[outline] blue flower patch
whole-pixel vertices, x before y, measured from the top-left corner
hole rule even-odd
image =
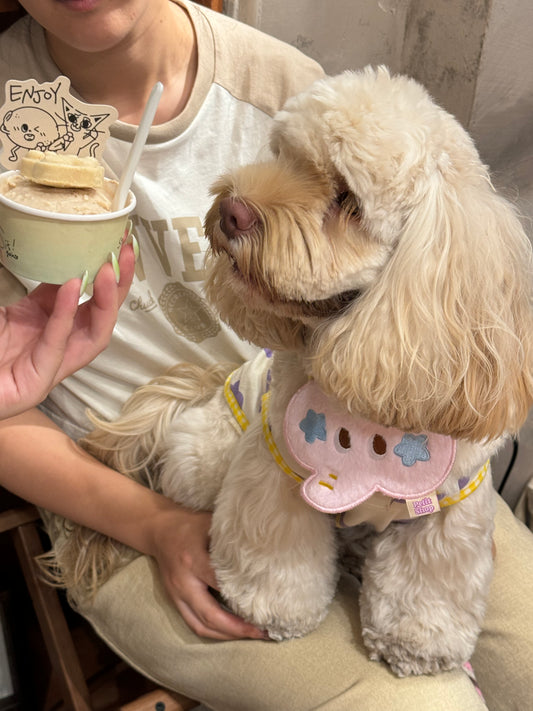
[[[313,409],[308,409],[306,417],[300,421],[299,426],[305,435],[305,440],[308,444],[312,444],[317,439],[325,442],[327,438],[326,423],[326,416],[322,413],[316,413]]]
[[[427,435],[423,434],[418,435],[404,434],[400,443],[394,447],[394,453],[402,459],[402,464],[407,467],[411,467],[418,461],[429,461],[430,455],[427,445],[428,439]]]

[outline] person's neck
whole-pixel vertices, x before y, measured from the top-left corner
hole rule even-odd
[[[129,40],[101,53],[90,53],[78,52],[67,46],[55,43],[52,38],[47,38],[51,55],[61,72],[70,78],[72,87],[89,103],[112,105],[118,110],[120,120],[138,125],[148,97],[155,83],[160,80],[165,87],[153,124],[161,124],[177,116],[183,109],[191,93],[197,72],[197,46],[195,34],[188,14],[175,3],[168,3],[168,14],[143,32],[142,36]]]

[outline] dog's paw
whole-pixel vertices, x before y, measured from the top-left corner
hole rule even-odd
[[[233,595],[230,602],[227,596],[223,596],[226,606],[233,612],[260,629],[265,630],[272,641],[279,641],[302,637],[313,631],[319,625],[326,615],[332,595],[321,601],[315,600],[306,604],[293,604],[281,595],[273,598],[263,595],[257,589],[254,595],[243,600],[243,596]]]
[[[299,638],[304,636],[316,629],[325,616],[326,611],[319,616],[312,619],[306,618],[281,620],[277,619],[265,625],[266,630],[270,639],[277,642],[289,639]]]
[[[217,569],[217,575],[220,593],[225,603],[236,614],[260,629],[266,631],[271,639],[277,641],[305,636],[316,628],[326,615],[335,592],[337,580],[337,571],[332,568],[329,573],[309,570],[306,577],[303,566],[298,567],[299,576],[295,573],[296,566],[282,569],[279,557],[262,566],[261,575],[256,569],[253,575],[244,579],[239,571]]]
[[[277,642],[289,639],[302,637],[315,629],[327,614],[327,606],[320,610],[312,610],[291,615],[285,610],[277,609],[271,604],[262,605],[256,595],[253,610],[244,602],[234,600],[231,604],[219,591],[210,589],[211,594],[215,597],[220,606],[229,612],[236,614],[257,627],[267,632],[269,639]]]
[[[398,638],[392,634],[381,634],[370,628],[364,627],[362,632],[365,645],[369,653],[369,658],[373,661],[385,661],[397,677],[404,677],[412,675],[431,675],[450,670],[461,666],[469,658],[463,659],[463,655],[449,651],[439,650],[437,644],[425,645],[414,639],[410,640]]]

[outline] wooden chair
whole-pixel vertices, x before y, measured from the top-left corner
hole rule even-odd
[[[223,12],[223,0],[193,0],[196,2],[215,11],[219,12]]]
[[[0,489],[0,534],[10,532],[16,554],[30,598],[34,608],[48,657],[56,682],[58,694],[63,703],[61,708],[70,711],[95,711],[98,707],[94,703],[70,629],[57,591],[41,579],[35,558],[44,552],[40,531],[41,523],[38,510],[34,506]],[[196,702],[163,689],[154,688],[134,699],[126,701],[117,707],[121,711],[148,711],[163,708],[167,711],[185,711],[198,706]]]
[[[89,693],[60,603],[57,593],[53,588],[45,585],[40,581],[33,558],[43,552],[37,525],[39,514],[35,507],[13,497],[9,502],[9,507],[0,512],[0,533],[10,531],[21,568],[38,620],[51,664],[60,685],[63,698],[74,711],[91,711]]]

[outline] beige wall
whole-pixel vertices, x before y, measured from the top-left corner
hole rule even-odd
[[[520,190],[523,208],[533,220],[533,2],[529,0],[493,0],[490,21],[487,28],[470,129],[474,136],[483,147],[484,156],[488,163],[502,173],[507,184]]]
[[[457,116],[472,133],[483,157],[495,172],[506,171],[505,180],[516,180],[524,190],[531,181],[533,145],[533,0],[225,0],[226,12],[292,44],[319,61],[330,75],[348,68],[359,68],[368,63],[385,63],[394,70],[407,73],[421,81],[442,105]]]

